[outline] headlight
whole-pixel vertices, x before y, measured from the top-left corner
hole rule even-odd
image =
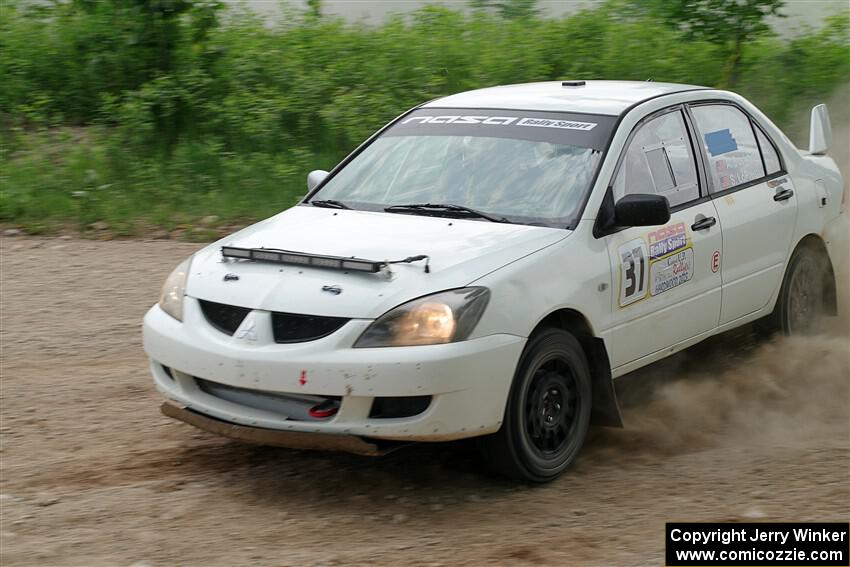
[[[446,291],[416,299],[392,309],[372,323],[354,344],[354,348],[372,347],[405,346],[440,344],[465,340],[472,331],[480,318],[489,300],[489,289],[481,287],[471,287]]]
[[[191,257],[179,264],[168,277],[165,281],[162,287],[159,303],[160,307],[167,313],[179,321],[182,321],[183,315],[183,305],[186,285],[191,261]]]

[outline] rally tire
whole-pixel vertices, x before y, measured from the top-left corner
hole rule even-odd
[[[780,332],[784,335],[810,335],[816,332],[819,320],[826,314],[826,300],[829,290],[829,276],[828,261],[818,249],[804,244],[795,250],[789,262],[773,312],[767,317],[757,322],[756,329],[766,333]]]
[[[591,374],[586,356],[578,340],[569,332],[555,328],[548,328],[532,335],[520,359],[509,396],[502,425],[497,433],[480,439],[482,454],[490,470],[495,473],[516,480],[539,483],[550,481],[557,477],[574,461],[586,438],[591,414]]]

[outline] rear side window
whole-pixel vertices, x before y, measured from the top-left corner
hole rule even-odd
[[[676,110],[654,118],[639,127],[629,144],[613,183],[614,199],[618,200],[628,193],[657,194],[666,196],[672,207],[686,203],[699,197],[699,188],[693,155],[690,141],[681,111]]]
[[[759,127],[756,127],[755,130],[761,152],[763,157],[767,175],[771,175],[781,171],[781,164],[776,150],[773,144]]]
[[[708,157],[710,174],[713,181],[713,193],[735,188],[765,176],[765,171],[753,129],[748,116],[734,106],[728,105],[701,105],[691,109],[701,135],[701,139]]]

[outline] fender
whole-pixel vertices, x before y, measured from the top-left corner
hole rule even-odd
[[[623,428],[624,424],[615,389],[610,363],[610,359],[603,339],[596,337],[587,319],[580,312],[570,309],[562,309],[551,313],[541,320],[534,330],[544,327],[559,327],[575,335],[585,352],[590,366],[592,381],[592,398],[591,425]]]

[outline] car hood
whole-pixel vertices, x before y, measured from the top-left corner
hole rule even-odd
[[[376,318],[391,308],[408,300],[438,291],[465,286],[492,271],[565,238],[571,233],[567,230],[473,220],[297,206],[223,239],[199,251],[193,258],[187,288],[189,296],[220,303],[273,311],[354,318]],[[425,273],[424,262],[391,265],[391,275],[341,271],[333,269],[259,262],[224,260],[221,255],[221,245],[251,248],[272,248],[313,254],[390,261],[423,254],[430,257],[430,273]],[[322,290],[326,285],[339,288],[339,294]]]

